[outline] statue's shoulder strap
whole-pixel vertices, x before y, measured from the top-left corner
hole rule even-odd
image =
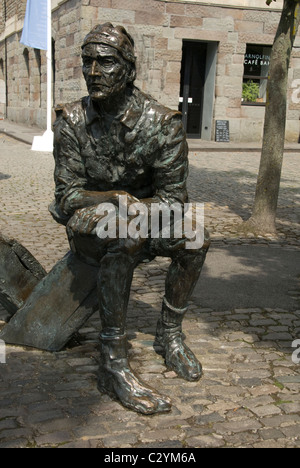
[[[63,118],[72,126],[76,126],[83,121],[84,123],[84,109],[86,97],[71,103],[62,104],[58,104],[55,109],[56,114],[57,118]]]

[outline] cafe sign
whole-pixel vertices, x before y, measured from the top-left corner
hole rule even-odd
[[[244,65],[269,66],[270,62],[270,57],[269,55],[257,54],[249,53],[247,53],[245,54]]]

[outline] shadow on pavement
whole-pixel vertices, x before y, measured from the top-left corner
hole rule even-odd
[[[255,245],[227,246],[221,247],[212,247],[208,254],[202,274],[193,294],[193,300],[203,308],[210,308],[217,311],[236,309],[259,308],[283,309],[287,311],[293,311],[300,308],[300,251],[294,251],[283,248],[268,247]]]
[[[231,212],[245,219],[250,217],[255,195],[257,179],[257,174],[247,170],[243,169],[220,170],[218,171],[205,168],[200,169],[191,162],[190,177],[189,183],[191,200],[203,203],[212,203],[219,207],[228,207]],[[278,228],[282,223],[291,222],[291,216],[296,228],[299,230],[300,216],[300,196],[298,186],[295,186],[295,180],[283,174],[281,178],[281,183],[277,215],[277,220]]]

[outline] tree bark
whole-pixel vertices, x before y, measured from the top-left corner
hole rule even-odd
[[[275,224],[282,168],[284,149],[286,122],[288,74],[292,49],[299,26],[300,14],[300,4],[298,0],[285,0],[279,25],[272,50],[270,62],[267,90],[267,97],[262,151],[254,204],[252,216],[247,223],[250,229],[265,233],[272,232],[276,232],[276,224]]]

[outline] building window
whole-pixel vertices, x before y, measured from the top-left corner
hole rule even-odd
[[[265,105],[266,101],[266,95],[267,83],[272,46],[256,45],[247,45],[246,53],[244,59],[244,69],[243,84],[242,105]]]
[[[23,91],[22,93],[24,101],[25,102],[29,104],[30,98],[30,72],[29,55],[29,51],[26,47],[23,52],[23,56],[24,58],[27,77],[26,75],[24,76],[25,78],[23,86]]]
[[[29,51],[26,47],[23,52],[23,54],[25,62],[27,73],[29,78],[30,73],[29,62]]]

